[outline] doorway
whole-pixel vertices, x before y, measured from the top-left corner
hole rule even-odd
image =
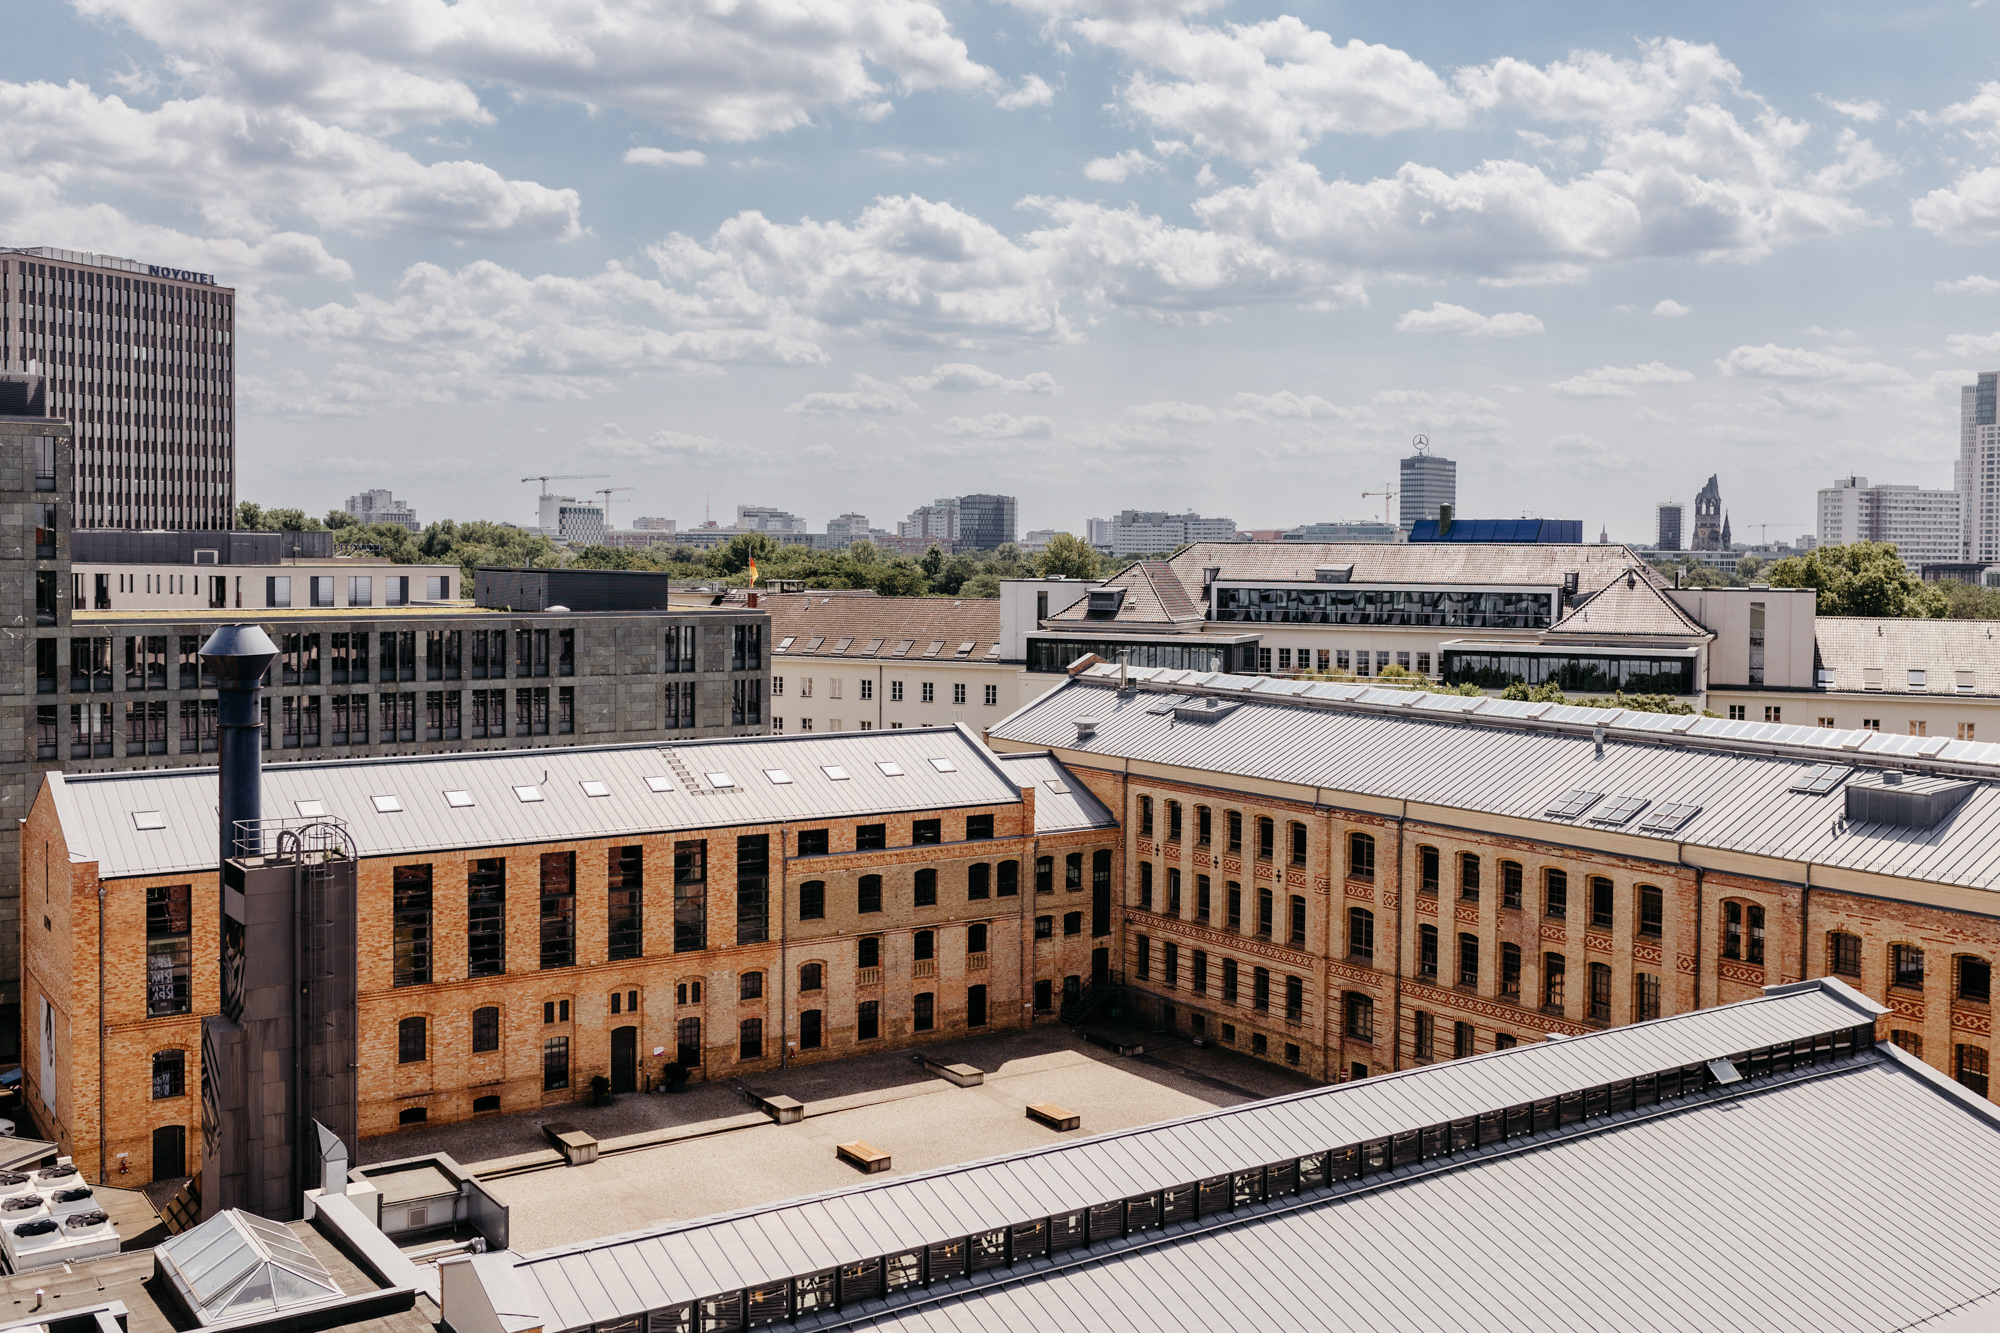
[[[179,1125],[169,1125],[156,1128],[152,1139],[152,1176],[155,1181],[170,1180],[186,1176],[186,1127]]]
[[[1107,947],[1099,947],[1092,950],[1091,967],[1092,983],[1099,985],[1107,983],[1109,975],[1109,953]]]
[[[624,1093],[635,1091],[637,1078],[637,1046],[638,1030],[634,1025],[615,1028],[611,1035],[611,1092]]]

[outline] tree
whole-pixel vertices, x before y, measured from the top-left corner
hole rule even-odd
[[[1777,562],[1769,569],[1768,582],[1775,587],[1815,589],[1818,615],[1904,618],[1944,616],[1950,601],[1943,588],[1925,583],[1906,567],[1893,543],[1858,542],[1839,546],[1824,546]]]
[[[1035,573],[1042,578],[1069,578],[1088,580],[1098,578],[1099,559],[1097,555],[1085,542],[1070,533],[1057,533],[1049,542],[1047,547],[1035,562]]]
[[[1946,617],[1953,619],[1980,620],[2000,619],[2000,589],[1954,581],[1934,585],[1942,588],[1947,599]]]
[[[1750,554],[1746,554],[1737,561],[1735,572],[1737,580],[1746,584],[1757,579],[1768,566],[1770,562]]]
[[[259,531],[322,531],[327,526],[296,508],[280,508],[266,509],[252,502],[244,501],[238,505],[237,525],[240,530]]]
[[[709,573],[725,576],[746,572],[749,562],[754,558],[760,562],[760,574],[768,572],[764,567],[774,565],[773,558],[779,549],[773,539],[761,532],[738,533],[725,543],[710,550],[704,563]]]
[[[940,546],[932,543],[919,563],[927,580],[936,580],[942,569],[946,558]]]
[[[337,531],[350,527],[359,526],[359,521],[351,514],[341,509],[333,509],[328,511],[324,521],[325,527],[330,530]]]

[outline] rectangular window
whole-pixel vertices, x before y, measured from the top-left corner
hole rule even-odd
[[[185,1051],[179,1049],[156,1052],[152,1057],[152,1099],[164,1099],[179,1097],[185,1095]]]
[[[737,840],[736,944],[764,943],[768,937],[769,858],[769,836],[765,834],[739,836]]]
[[[1288,941],[1289,945],[1295,948],[1304,948],[1306,944],[1307,922],[1307,912],[1306,899],[1299,895],[1292,895],[1289,900],[1290,906]]]
[[[1226,923],[1229,930],[1240,933],[1242,925],[1242,890],[1236,882],[1229,882],[1226,894]]]
[[[431,979],[432,923],[432,867],[428,865],[396,866],[393,871],[393,985],[398,987],[430,984]]]
[[[691,624],[668,627],[664,633],[665,648],[664,669],[667,673],[692,673],[695,669],[696,626]]]
[[[495,1052],[499,1050],[500,1021],[500,1009],[494,1006],[484,1006],[474,1010],[472,1018],[472,1048],[475,1053]]]
[[[505,859],[494,858],[473,861],[468,872],[468,977],[500,976],[505,970]]]
[[[1418,848],[1419,860],[1419,892],[1429,895],[1436,895],[1440,892],[1441,870],[1441,857],[1438,849],[1430,846],[1422,846]]]
[[[150,886],[146,889],[147,985],[147,1013],[148,1017],[190,1013],[191,917],[191,885]]]
[[[1257,826],[1257,858],[1266,861],[1273,859],[1275,847],[1275,822],[1267,817],[1259,817],[1256,822]]]
[[[1459,943],[1457,985],[1461,989],[1476,990],[1479,983],[1479,937],[1475,934],[1461,932],[1458,937]]]
[[[1225,958],[1222,963],[1222,980],[1221,999],[1228,1004],[1236,1004],[1239,998],[1239,966],[1237,960]]]
[[[1991,996],[1991,966],[1985,959],[1971,955],[1960,955],[1957,959],[1957,981],[1958,999],[1989,1004]]]
[[[1862,944],[1860,937],[1846,932],[1833,932],[1829,941],[1830,967],[1833,974],[1854,978],[1860,977]]]
[[[1372,998],[1365,994],[1357,992],[1346,992],[1343,997],[1344,1030],[1347,1037],[1356,1041],[1372,1043],[1374,1036],[1374,1008]]]
[[[856,826],[855,832],[856,842],[856,851],[881,850],[886,848],[886,824],[862,824]]]
[[[1374,954],[1374,917],[1371,910],[1352,906],[1348,911],[1348,953],[1351,958],[1372,961]]]
[[[1375,843],[1373,837],[1367,834],[1356,832],[1349,835],[1348,877],[1356,879],[1373,881],[1375,875]]]
[[[569,1038],[565,1036],[544,1038],[543,1063],[543,1079],[544,1091],[554,1091],[569,1088]]]
[[[739,1022],[739,1044],[738,1059],[743,1060],[753,1060],[762,1058],[763,1053],[762,1022],[761,1018],[746,1018]]]
[[[930,992],[920,992],[913,997],[913,1029],[920,1032],[933,1030],[935,1025],[934,994]]]
[[[1137,978],[1141,980],[1149,980],[1151,975],[1151,942],[1148,936],[1138,934],[1135,938],[1134,950],[1135,954],[1135,964],[1134,971]]]
[[[1162,984],[1169,988],[1177,988],[1179,972],[1179,945],[1170,941],[1163,944],[1162,953]]]
[[[1439,932],[1435,926],[1421,925],[1418,929],[1417,977],[1428,980],[1435,980],[1438,972]]]
[[[916,870],[913,877],[913,902],[916,907],[937,906],[937,870],[927,867]]]
[[[737,679],[732,682],[732,697],[731,724],[737,726],[761,725],[763,721],[763,681],[755,678]]]
[[[1414,1050],[1415,1058],[1420,1061],[1428,1061],[1434,1059],[1435,1037],[1435,1019],[1433,1014],[1417,1009],[1414,1013]]]
[[[1019,896],[1019,878],[1020,862],[1012,860],[998,862],[997,869],[996,897]]]
[[[544,853],[540,858],[540,968],[547,969],[569,967],[575,964],[575,852]]]
[[[640,845],[610,848],[607,864],[608,927],[607,958],[612,961],[640,958],[643,953],[643,849]]]
[[[1177,917],[1181,916],[1182,894],[1181,871],[1176,867],[1168,867],[1166,871],[1166,896],[1163,910],[1166,915]]]
[[[798,888],[799,919],[803,921],[825,919],[825,885],[823,881],[812,880],[801,883]]]
[[[1524,881],[1523,867],[1518,863],[1504,860],[1500,865],[1502,876],[1502,908],[1520,909],[1523,903]]]
[[[1891,985],[1921,991],[1924,983],[1924,955],[1921,947],[1899,944],[1891,946]]]
[[[1985,1047],[1967,1044],[1960,1044],[1955,1047],[1954,1070],[1955,1080],[1982,1097],[1989,1095],[1988,1051]]]
[[[706,948],[707,887],[706,882],[706,841],[679,841],[675,845],[675,952],[699,952]]]
[[[857,1007],[856,1038],[863,1041],[879,1039],[880,1033],[879,1010],[879,1001],[871,1000],[860,1002]]]
[[[965,826],[965,840],[991,840],[994,835],[994,816],[991,814],[967,815]]]
[[[1639,972],[1635,975],[1634,998],[1634,1021],[1644,1021],[1661,1017],[1661,990],[1659,976]]]
[[[1206,875],[1196,875],[1196,883],[1194,909],[1194,919],[1203,923],[1209,922],[1211,917],[1211,901],[1212,893],[1210,877]]]
[[[1207,989],[1208,955],[1206,951],[1196,950],[1192,951],[1191,969],[1191,989],[1197,993],[1205,993]]]
[[[1566,958],[1562,954],[1550,952],[1544,954],[1543,989],[1542,1008],[1553,1013],[1559,1013],[1563,1010],[1566,973]]]
[[[913,820],[912,827],[912,845],[933,845],[941,843],[941,820],[937,819]]]
[[[857,913],[862,914],[880,913],[883,909],[882,876],[874,874],[860,875],[857,885]]]
[[[1461,901],[1475,901],[1479,898],[1481,866],[1479,856],[1471,853],[1462,853],[1460,859],[1459,897]]]
[[[1611,969],[1608,964],[1593,962],[1588,965],[1589,997],[1589,1016],[1593,1021],[1606,1022],[1611,1021]]]
[[[1521,994],[1521,970],[1522,956],[1520,946],[1512,943],[1502,943],[1501,948],[1501,965],[1499,985],[1499,993],[1503,998],[1518,1002]]]
[[[1270,1007],[1270,971],[1266,968],[1254,966],[1252,982],[1252,1009],[1259,1011],[1268,1011]]]
[[[1593,876],[1589,881],[1591,900],[1591,928],[1608,930],[1613,928],[1615,912],[1613,881],[1605,877]]]
[[[1259,938],[1271,939],[1273,931],[1274,895],[1272,889],[1261,887],[1257,890],[1257,911],[1256,934]]]
[[[1639,885],[1639,911],[1638,934],[1644,937],[1659,938],[1663,933],[1664,902],[1662,889],[1652,885]]]
[[[1303,978],[1296,976],[1287,976],[1285,984],[1285,994],[1286,1016],[1289,1022],[1303,1022],[1303,1005],[1304,983]]]
[[[1567,891],[1567,877],[1565,872],[1557,869],[1545,870],[1544,915],[1553,918],[1561,918],[1566,916]]]

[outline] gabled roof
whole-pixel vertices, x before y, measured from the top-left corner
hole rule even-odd
[[[1993,621],[1817,617],[1816,630],[1819,665],[1833,674],[1828,688],[1839,691],[1878,691],[1893,694],[2000,696],[2000,641]],[[1922,684],[1911,685],[1910,671],[1923,672]],[[1961,679],[1971,686],[1961,691]]]
[[[1133,564],[1102,583],[1102,589],[1126,589],[1125,599],[1115,616],[1090,612],[1087,596],[1049,617],[1050,623],[1116,623],[1122,626],[1143,625],[1171,626],[1200,624],[1203,619],[1202,606],[1181,580],[1172,561],[1146,561]],[[1201,587],[1198,569],[1194,588]]]
[[[1571,609],[1555,626],[1545,632],[1544,639],[1593,640],[1608,638],[1647,638],[1706,641],[1715,637],[1664,594],[1659,585],[1636,569],[1628,569],[1623,577],[1615,577]]]
[[[909,662],[999,662],[1000,608],[999,599],[859,596],[845,597],[821,593],[768,595],[760,598],[759,609],[770,612],[773,665],[796,658]]]

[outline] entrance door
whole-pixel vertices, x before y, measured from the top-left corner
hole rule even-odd
[[[180,1124],[157,1127],[153,1133],[152,1162],[152,1176],[155,1181],[169,1180],[186,1176],[186,1128]]]
[[[611,1092],[616,1093],[634,1092],[636,1088],[638,1029],[632,1025],[614,1029],[611,1035]]]
[[[1098,947],[1092,951],[1091,973],[1093,984],[1101,984],[1107,981],[1109,972],[1108,961],[1109,957],[1108,948]]]

